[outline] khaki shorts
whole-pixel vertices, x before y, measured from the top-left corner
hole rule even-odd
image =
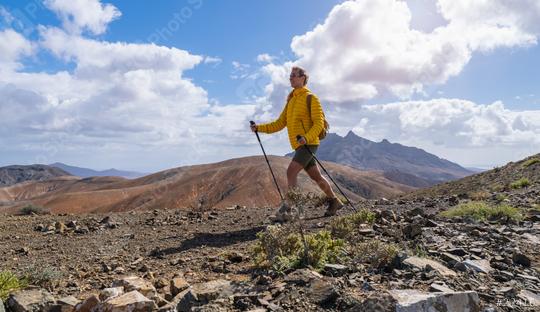
[[[295,153],[293,157],[293,161],[295,161],[301,164],[306,171],[311,167],[315,165],[316,164],[316,160],[315,159],[304,146],[299,146],[295,151]],[[309,148],[314,155],[318,149],[318,145],[308,145]]]

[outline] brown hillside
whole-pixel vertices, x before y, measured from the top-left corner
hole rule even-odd
[[[427,189],[423,189],[404,195],[409,198],[421,196],[426,197],[432,197],[463,194],[469,194],[484,192],[488,193],[499,192],[511,193],[536,192],[540,189],[540,154],[536,154],[516,162],[511,162],[504,166],[463,178],[459,180],[443,183]],[[521,179],[528,181],[528,186],[519,187],[516,185],[512,186],[512,184],[517,182]]]
[[[279,205],[279,198],[264,158],[260,156],[254,156],[229,160],[218,163],[183,167],[167,170],[133,180],[111,177],[106,177],[79,179],[66,178],[37,182],[28,182],[0,189],[0,201],[4,205],[0,208],[6,212],[14,212],[24,205],[31,204],[47,207],[54,213],[73,213],[123,211],[169,208],[222,208],[237,205],[255,207]],[[381,172],[364,171],[333,163],[323,163],[351,199],[390,197],[412,190],[411,187],[387,180]],[[275,156],[269,156],[282,190],[286,188],[285,172],[291,158]],[[305,191],[319,192],[317,186],[303,172],[299,177],[299,183]]]

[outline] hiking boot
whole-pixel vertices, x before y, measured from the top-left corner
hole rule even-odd
[[[340,199],[336,197],[331,199],[330,200],[329,206],[325,213],[325,216],[332,216],[336,215],[337,211],[343,207],[344,205]]]

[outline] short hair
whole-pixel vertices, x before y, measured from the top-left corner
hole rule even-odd
[[[300,76],[304,76],[305,77],[304,86],[307,85],[309,77],[309,76],[306,70],[298,66],[294,66],[293,68],[292,66],[292,71],[296,71],[298,72]]]

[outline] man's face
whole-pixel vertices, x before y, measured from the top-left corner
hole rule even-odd
[[[292,70],[290,76],[290,81],[291,87],[296,88],[303,87],[304,77],[299,75],[298,70]]]

